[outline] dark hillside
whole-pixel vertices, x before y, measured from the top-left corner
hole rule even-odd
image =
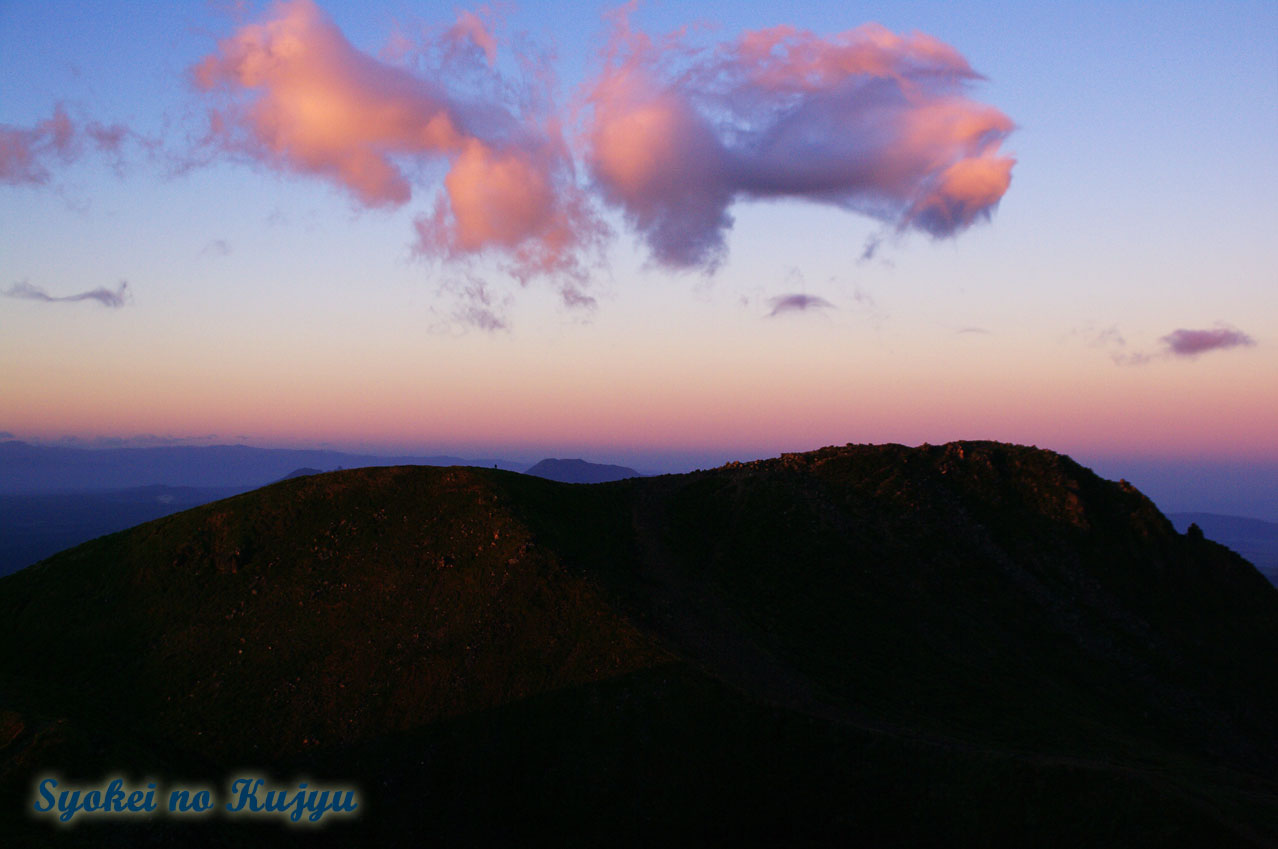
[[[491,469],[372,468],[297,478],[97,540],[0,581],[0,826],[17,835],[96,845],[260,845],[262,840],[337,845],[522,842],[541,834],[558,842],[650,845],[657,841],[847,845],[1264,846],[1278,840],[1278,593],[1245,561],[1214,542],[1180,535],[1144,496],[1049,452],[987,442],[928,447],[848,446],[686,474],[577,487]],[[85,822],[65,834],[23,815],[37,773],[52,768],[86,782],[114,772],[221,781],[249,767],[287,781],[300,774],[357,784],[367,799],[361,820],[300,832],[220,817],[193,824]]]

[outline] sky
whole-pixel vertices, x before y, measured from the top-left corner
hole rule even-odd
[[[72,2],[0,2],[0,436],[37,442],[242,444],[525,458],[572,456],[666,472],[835,444],[993,439],[1053,448],[1118,477],[1127,466],[1176,461],[1223,469],[1278,468],[1278,35],[1274,2],[1062,3],[509,3],[473,7],[400,1],[259,3]]]

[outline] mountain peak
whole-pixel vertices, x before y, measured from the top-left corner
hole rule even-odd
[[[649,843],[695,834],[712,843],[741,843],[751,836],[829,845],[1026,845],[1047,834],[1059,845],[1201,845],[1273,845],[1278,832],[1278,593],[1243,559],[1210,541],[1182,536],[1137,490],[1104,480],[1061,454],[993,443],[845,446],[687,474],[574,486],[489,468],[372,467],[292,479],[98,539],[0,581],[0,721],[26,730],[0,752],[0,828],[27,836],[40,827],[21,812],[39,770],[169,773],[214,781],[246,764],[272,773],[337,775],[369,795],[354,843],[393,845],[422,830],[472,843],[514,834],[534,821],[558,837],[589,835]]]
[[[560,459],[548,458],[540,461],[527,470],[526,474],[565,483],[602,483],[642,476],[632,468],[613,465],[591,463],[581,459]]]

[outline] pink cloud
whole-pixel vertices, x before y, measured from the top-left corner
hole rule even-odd
[[[507,258],[517,276],[575,271],[581,251],[596,230],[590,210],[573,179],[571,160],[553,119],[518,112],[499,102],[471,103],[449,89],[450,75],[439,73],[432,78],[374,58],[354,48],[325,14],[310,0],[294,0],[278,5],[272,18],[242,27],[193,69],[193,79],[201,90],[223,94],[224,105],[212,111],[209,142],[221,149],[253,158],[274,168],[319,176],[339,184],[367,207],[397,207],[411,201],[415,177],[424,163],[445,162],[450,165],[431,212],[417,218],[418,250],[426,255],[459,258],[492,250]],[[456,25],[441,35],[439,47],[450,67],[465,58],[458,55],[466,47],[483,54],[490,66],[496,59],[497,41],[477,15],[463,12]]]
[[[207,143],[216,151],[249,158],[275,169],[319,177],[338,185],[366,207],[398,208],[427,193],[427,207],[415,217],[416,249],[421,255],[452,260],[494,254],[521,282],[540,274],[567,277],[565,303],[591,303],[579,290],[587,260],[598,255],[609,233],[596,214],[591,192],[622,212],[662,266],[713,268],[723,257],[733,202],[751,199],[800,199],[838,207],[938,237],[952,236],[992,213],[1009,187],[1014,160],[1000,149],[1014,125],[1000,111],[967,98],[966,87],[979,77],[955,49],[925,34],[900,36],[874,24],[826,38],[787,26],[748,33],[712,52],[691,50],[678,37],[657,41],[631,30],[622,12],[602,70],[583,95],[580,147],[592,181],[582,186],[553,100],[550,68],[528,57],[516,56],[525,78],[515,83],[501,77],[490,12],[460,12],[454,26],[428,33],[419,45],[400,34],[381,60],[356,49],[312,0],[286,0],[263,19],[243,25],[191,70],[196,86],[220,101],[211,109]]]
[[[623,212],[663,266],[713,268],[722,255],[733,201],[744,199],[796,198],[833,205],[940,237],[951,236],[990,215],[1009,186],[1014,159],[999,150],[1014,126],[1005,114],[967,98],[964,88],[979,77],[956,50],[927,35],[898,36],[873,23],[827,38],[786,26],[747,34],[709,54],[692,50],[673,38],[659,45],[621,19],[588,98],[592,113],[586,133],[590,171],[604,198]]]
[[[204,90],[255,91],[259,94],[247,102],[235,100],[214,115],[212,135],[223,144],[278,166],[326,176],[342,184],[368,206],[399,205],[411,198],[410,184],[393,158],[396,154],[446,153],[459,150],[464,139],[457,116],[443,90],[398,68],[384,64],[357,51],[316,5],[307,0],[299,0],[279,5],[277,18],[246,26],[219,44],[219,51],[200,62],[193,71],[196,85]]]

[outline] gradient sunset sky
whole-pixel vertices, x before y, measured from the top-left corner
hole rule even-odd
[[[547,2],[470,7],[412,2],[84,3],[0,2],[0,433],[28,441],[236,443],[527,458],[566,455],[668,471],[842,443],[995,439],[1049,447],[1102,466],[1126,457],[1278,465],[1278,3],[638,3]]]

